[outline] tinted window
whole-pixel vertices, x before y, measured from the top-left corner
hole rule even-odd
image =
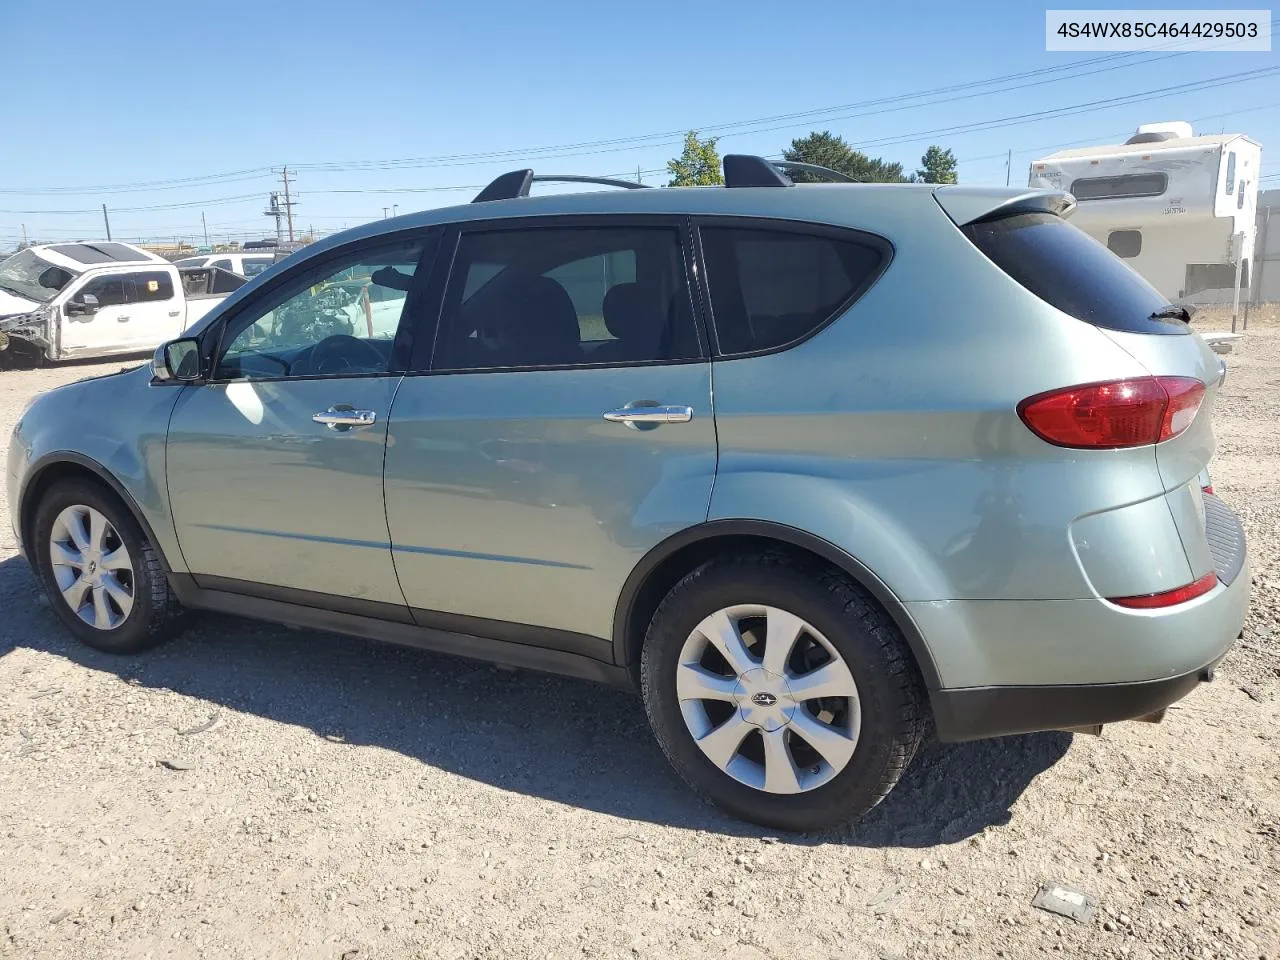
[[[194,257],[181,259],[174,261],[174,266],[181,268],[184,267],[204,267],[208,258],[204,257]]]
[[[1150,315],[1168,305],[1166,300],[1138,274],[1097,241],[1059,217],[1048,214],[1024,214],[966,225],[963,230],[970,240],[1000,268],[1029,291],[1065,313],[1097,326],[1124,331],[1173,334],[1189,332],[1180,320],[1153,320]]]
[[[211,261],[210,266],[223,269],[225,270],[234,271],[234,267],[231,260],[228,258],[222,258]]]
[[[172,298],[174,294],[174,289],[171,276],[166,272],[156,271],[133,274],[134,296],[137,302],[165,301]]]
[[[131,278],[121,275],[115,275],[90,280],[79,292],[74,295],[73,299],[83,302],[86,294],[96,297],[98,302],[98,307],[103,307],[121,305],[129,302],[129,288]]]
[[[245,277],[252,278],[265,271],[272,265],[274,261],[268,258],[245,258],[243,261],[243,274]]]
[[[870,286],[888,259],[886,250],[872,244],[811,234],[746,227],[702,227],[701,233],[719,350],[725,355],[777,348],[812,334]]]
[[[1071,186],[1070,191],[1078,201],[1106,199],[1159,196],[1165,192],[1168,179],[1166,173],[1145,173],[1106,177],[1083,178],[1075,180]]]
[[[1120,230],[1111,232],[1108,237],[1107,245],[1110,250],[1118,256],[1126,259],[1138,256],[1142,248],[1142,239],[1141,232],[1137,230]]]
[[[1233,192],[1235,187],[1235,178],[1236,156],[1233,151],[1228,154],[1225,182],[1225,193],[1230,196]]]
[[[224,350],[216,366],[218,379],[378,375],[388,371],[392,345],[424,250],[421,241],[372,246],[366,245],[324,266],[293,273],[292,279],[236,315],[223,335]]]
[[[463,234],[446,294],[433,368],[455,370],[669,361],[698,358],[700,351],[677,231],[659,227],[585,227],[508,230]]]

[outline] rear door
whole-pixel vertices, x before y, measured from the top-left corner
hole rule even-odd
[[[152,350],[161,343],[177,336],[183,330],[184,304],[182,291],[176,280],[174,268],[139,270],[130,274],[129,307],[126,320],[122,321],[122,330],[129,348],[140,352]]]
[[[565,648],[609,660],[613,613],[624,581],[647,551],[669,535],[706,519],[716,462],[709,361],[691,301],[684,230],[678,218],[586,218],[469,224],[453,240],[452,273],[438,281],[444,298],[436,338],[423,337],[392,409],[385,477],[392,550],[401,585],[418,623]]]

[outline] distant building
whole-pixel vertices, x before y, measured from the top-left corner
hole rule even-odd
[[[1053,187],[1071,192],[1079,202],[1071,222],[1107,245],[1171,300],[1195,302],[1231,302],[1235,290],[1238,260],[1242,302],[1247,296],[1252,281],[1261,157],[1261,146],[1243,134],[1196,136],[1187,122],[1142,125],[1125,143],[1060,151],[1030,164],[1029,185]]]

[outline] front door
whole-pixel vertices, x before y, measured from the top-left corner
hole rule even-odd
[[[77,289],[72,292],[62,309],[60,353],[69,357],[102,355],[127,350],[129,341],[131,277],[127,272],[100,274],[88,279]]]
[[[183,388],[171,420],[167,445],[168,487],[178,539],[189,571],[205,586],[377,615],[382,605],[405,609],[392,563],[382,490],[382,471],[389,413],[399,378],[390,361],[399,325],[410,323],[405,308],[425,246],[419,234],[391,242],[363,242],[298,266],[262,289],[227,320],[208,383]],[[382,324],[367,325],[363,307],[372,288],[385,305]]]
[[[571,226],[473,225],[458,238],[432,358],[419,351],[392,407],[385,473],[387,508],[395,563],[406,599],[421,624],[570,648],[607,659],[615,605],[627,577],[643,555],[667,536],[706,519],[717,458],[708,364],[694,317],[678,221],[665,218],[605,221],[580,217]]]

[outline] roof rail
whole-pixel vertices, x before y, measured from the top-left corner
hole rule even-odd
[[[502,174],[491,182],[473,199],[473,203],[504,199],[512,199],[528,196],[533,182],[557,182],[598,184],[626,189],[638,189],[649,188],[644,183],[610,178],[579,175],[534,175],[533,169],[521,169]]]
[[[771,161],[759,156],[730,154],[723,157],[724,180],[727,187],[783,187],[795,185],[786,174],[792,170],[808,173],[825,182],[852,183],[860,182],[836,170],[812,164],[789,161]]]

